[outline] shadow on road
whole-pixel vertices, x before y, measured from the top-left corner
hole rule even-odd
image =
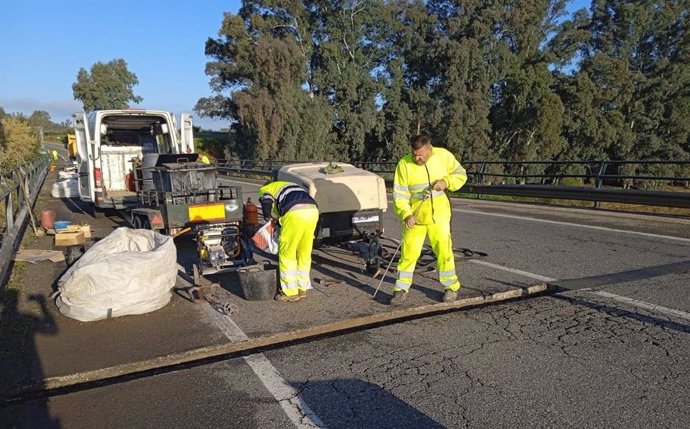
[[[357,379],[332,379],[334,380],[313,381],[295,386],[300,392],[300,398],[322,422],[324,426],[331,429],[372,428],[442,428],[443,426],[386,390],[377,385]]]
[[[23,312],[19,310],[20,293],[14,289],[2,290],[0,324],[0,426],[16,428],[56,428],[61,426],[59,420],[52,418],[48,409],[48,399],[40,399],[14,404],[7,395],[21,386],[32,384],[37,389],[43,387],[39,383],[45,376],[37,353],[35,339],[37,335],[57,335],[57,328],[52,316],[46,307],[46,298],[41,295],[32,295],[27,298],[33,305],[32,309]]]
[[[572,290],[605,286],[629,282],[643,280],[666,275],[671,274],[690,272],[690,260],[644,268],[588,277],[574,279],[560,280],[550,283],[549,286],[553,286],[561,289]]]
[[[673,330],[684,333],[690,333],[690,325],[683,324],[666,319],[659,318],[649,315],[645,315],[635,312],[599,303],[592,302],[583,298],[575,298],[573,297],[556,294],[551,297],[562,300],[574,305],[579,305],[596,311],[603,312],[615,317],[624,317],[648,324],[656,325],[664,328]]]

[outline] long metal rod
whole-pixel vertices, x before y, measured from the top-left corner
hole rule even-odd
[[[287,346],[295,342],[321,338],[325,335],[337,335],[387,324],[407,321],[411,318],[420,317],[510,300],[532,297],[546,293],[549,289],[548,284],[542,283],[533,286],[518,288],[485,296],[477,296],[459,300],[451,303],[437,303],[379,313],[260,337],[237,342],[232,342],[202,347],[182,352],[172,353],[154,358],[71,374],[46,378],[13,388],[5,387],[0,389],[0,402],[20,402],[38,396],[50,395],[54,391],[60,391],[64,389],[81,390],[101,386],[106,379],[114,383],[122,379],[140,378],[150,374],[179,369],[179,365],[198,363],[222,357],[227,358],[262,352],[267,349]]]

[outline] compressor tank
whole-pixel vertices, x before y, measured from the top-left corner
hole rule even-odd
[[[317,239],[321,241],[335,242],[366,238],[372,235],[380,235],[383,231],[383,214],[387,209],[387,198],[384,178],[378,175],[346,163],[336,163],[322,162],[318,163],[302,163],[285,165],[274,171],[274,179],[301,184],[317,202],[320,214],[320,221],[317,230]]]

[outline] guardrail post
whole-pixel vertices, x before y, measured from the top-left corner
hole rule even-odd
[[[598,171],[595,178],[595,185],[596,189],[601,189],[603,185],[603,181],[602,176],[605,172],[606,167],[607,163],[604,159],[600,163]],[[594,204],[594,208],[600,208],[600,201],[595,201]]]
[[[14,225],[13,201],[11,189],[8,185],[7,190],[8,190],[6,200],[5,198],[6,218],[6,230],[8,231],[12,229]]]
[[[486,162],[482,160],[480,167],[477,177],[478,185],[483,185],[484,175],[485,174]],[[478,193],[476,198],[481,199],[482,198],[482,194]]]

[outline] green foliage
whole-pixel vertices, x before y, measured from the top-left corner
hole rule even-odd
[[[284,159],[395,160],[409,151],[408,138],[420,132],[430,135],[434,144],[451,149],[460,159],[516,160],[657,159],[690,159],[690,74],[689,1],[635,2],[628,0],[593,0],[591,9],[565,16],[565,0],[536,0],[516,3],[503,0],[367,0],[363,1],[245,0],[238,14],[225,14],[218,38],[206,41],[206,54],[213,59],[206,69],[214,95],[200,99],[194,110],[203,116],[226,118],[233,124],[228,153],[259,159]],[[534,165],[522,173],[559,173],[560,165]]]
[[[33,129],[23,117],[11,116],[6,116],[0,120],[0,169],[6,170],[12,168],[29,160],[38,155],[40,149],[38,139]]]
[[[111,109],[124,109],[129,107],[128,102],[140,103],[144,99],[134,94],[133,87],[139,83],[136,75],[128,70],[126,62],[122,59],[116,59],[106,63],[98,62],[92,65],[90,72],[82,68],[78,72],[76,81],[72,86],[74,99],[82,102],[84,110],[88,112],[96,110]]]

